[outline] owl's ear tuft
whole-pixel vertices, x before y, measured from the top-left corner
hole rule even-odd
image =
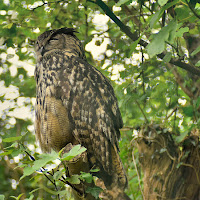
[[[78,33],[78,31],[77,31],[73,28],[69,28],[65,27],[65,28],[58,29],[55,33],[54,31],[54,34],[58,34],[62,33],[70,35],[75,36],[74,33]]]

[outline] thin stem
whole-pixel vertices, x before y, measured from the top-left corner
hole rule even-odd
[[[134,155],[134,153],[132,150],[132,158],[135,168],[137,175],[139,183],[139,187],[143,198],[144,200],[143,190],[141,185],[141,181],[140,176],[138,171],[137,166]]]
[[[194,9],[188,1],[189,0],[186,0],[186,2],[190,9],[196,17],[200,19],[200,15],[198,15]]]
[[[148,123],[148,120],[143,110],[137,100],[135,100],[135,101],[137,105],[141,111],[145,119],[146,123]]]

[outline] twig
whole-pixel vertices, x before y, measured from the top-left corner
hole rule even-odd
[[[178,108],[178,106],[176,106],[169,115],[166,116],[165,121],[169,119],[168,118],[172,116],[174,112],[176,112]]]
[[[135,101],[137,105],[141,111],[145,119],[146,123],[148,123],[148,120],[143,110],[137,100],[135,100]]]
[[[180,164],[183,166],[190,167],[193,169],[194,169],[198,183],[199,185],[200,183],[200,181],[198,173],[196,169],[193,165],[185,163]]]
[[[135,127],[124,126],[124,127],[119,130],[122,131],[127,131],[135,129],[133,128]]]
[[[176,81],[181,88],[185,93],[187,95],[191,98],[194,98],[194,94],[191,92],[191,88],[188,88],[188,87],[184,85],[184,81],[183,77],[179,74],[175,67],[174,67],[169,63],[167,63],[168,68],[171,70],[172,70],[172,72],[176,80]]]
[[[132,157],[135,168],[137,175],[139,183],[139,187],[143,198],[144,200],[144,196],[141,184],[141,181],[139,173],[137,167],[134,155],[133,150],[132,153]]]

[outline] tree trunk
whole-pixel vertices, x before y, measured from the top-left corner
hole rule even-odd
[[[172,134],[156,125],[148,125],[150,126],[143,127],[140,131],[137,140],[137,144],[140,156],[140,162],[144,175],[144,200],[200,200],[200,153],[199,130],[194,131],[191,135],[186,138],[180,145],[176,145],[171,136]]]

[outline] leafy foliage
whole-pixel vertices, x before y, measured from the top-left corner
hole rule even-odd
[[[81,154],[86,151],[86,148],[85,147],[81,147],[81,145],[76,145],[76,146],[69,151],[69,152],[64,154],[62,159],[60,160],[63,161],[68,161],[75,157],[76,156]]]
[[[187,136],[200,127],[200,96],[199,77],[190,71],[194,66],[198,72],[200,48],[196,35],[199,39],[200,4],[195,1],[177,0],[173,1],[159,0],[155,2],[144,0],[133,1],[127,0],[113,1],[103,1],[113,12],[120,19],[129,30],[138,34],[134,41],[125,34],[127,30],[120,29],[103,11],[105,7],[100,8],[101,0],[91,1],[63,1],[4,0],[0,5],[0,47],[1,51],[0,56],[0,138],[1,145],[0,160],[0,180],[2,180],[0,188],[1,193],[0,199],[8,199],[12,196],[16,199],[32,199],[36,196],[40,199],[47,199],[56,198],[57,194],[65,195],[68,199],[72,198],[65,188],[64,184],[58,183],[59,190],[55,191],[54,185],[42,175],[34,173],[45,163],[51,162],[55,158],[60,156],[56,154],[39,156],[40,151],[35,143],[34,128],[33,124],[34,118],[35,87],[34,74],[35,57],[34,52],[34,42],[39,34],[51,28],[73,27],[79,30],[77,36],[82,40],[86,48],[86,55],[89,62],[94,65],[111,80],[118,100],[124,123],[124,127],[121,131],[120,152],[129,180],[129,187],[126,193],[133,199],[142,199],[141,189],[142,185],[141,179],[142,175],[138,162],[138,152],[134,145],[134,139],[139,128],[146,123],[157,123],[173,132],[173,137],[178,144]],[[81,177],[73,176],[69,182],[76,183],[83,179],[91,181],[91,175],[82,173]],[[85,150],[78,147],[71,155],[72,157]],[[35,157],[36,161],[29,160],[24,151]],[[61,175],[58,171],[53,176],[57,181]],[[140,44],[140,39],[149,42],[147,46]],[[96,195],[100,190],[94,188],[92,192]],[[163,53],[163,55],[156,57],[156,55]],[[66,155],[65,159],[72,158]],[[183,69],[184,63],[187,67]],[[16,142],[20,139],[20,143]]]

